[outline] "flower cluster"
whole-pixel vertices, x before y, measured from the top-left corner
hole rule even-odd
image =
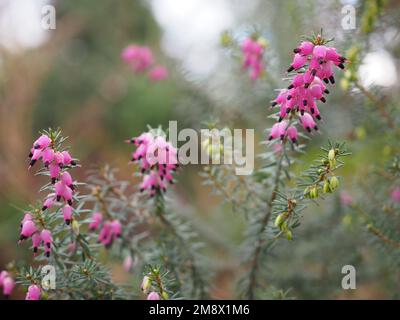
[[[121,56],[124,62],[126,62],[132,69],[135,73],[140,74],[147,72],[150,69],[148,76],[149,76],[150,80],[155,82],[163,80],[168,77],[168,73],[167,69],[163,66],[159,65],[154,65],[155,61],[153,54],[150,48],[145,46],[134,45],[130,45],[123,50]]]
[[[326,84],[330,83],[334,85],[335,81],[333,70],[334,66],[344,69],[345,58],[338,53],[334,47],[330,47],[325,44],[328,42],[319,35],[310,41],[303,41],[294,51],[295,55],[291,64],[287,71],[289,72],[296,71],[296,74],[292,77],[291,82],[287,89],[281,90],[276,99],[272,102],[272,106],[280,105],[279,120],[272,128],[269,136],[269,140],[277,138],[284,139],[286,136],[294,142],[297,140],[297,129],[289,123],[295,116],[306,131],[310,132],[313,130],[319,130],[315,120],[321,120],[320,112],[317,105],[317,101],[326,102],[325,94],[329,94]],[[289,121],[282,121],[287,118]]]
[[[98,238],[98,242],[103,244],[107,248],[111,247],[115,239],[120,238],[122,234],[122,226],[119,220],[116,219],[112,220],[107,220],[103,222],[103,217],[102,213],[98,212],[93,212],[89,226],[89,231],[94,231],[100,228],[100,232]]]
[[[45,229],[40,230],[36,225],[32,215],[30,212],[26,212],[20,226],[20,236],[19,243],[26,239],[31,238],[34,255],[36,256],[39,246],[43,243],[44,247],[45,257],[49,257],[51,253],[51,248],[53,241],[52,234],[49,230]]]
[[[155,195],[157,191],[166,191],[166,181],[173,184],[173,173],[178,167],[177,150],[171,143],[167,141],[163,135],[155,135],[149,132],[146,132],[135,138],[130,139],[126,142],[134,144],[137,148],[132,155],[132,162],[139,162],[141,173],[144,174],[143,180],[140,186],[140,191],[149,190],[151,197]]]
[[[15,284],[15,282],[13,278],[9,272],[4,270],[0,272],[0,289],[2,286],[3,290],[3,295],[7,297],[10,296],[14,288]]]
[[[266,45],[265,40],[261,38],[255,39],[248,37],[242,42],[241,48],[243,55],[243,68],[250,70],[249,76],[251,80],[257,80],[262,74],[264,68],[263,59],[264,52]]]
[[[42,134],[33,144],[29,157],[30,158],[29,169],[41,160],[43,162],[45,174],[49,175],[51,180],[51,191],[47,196],[43,203],[41,210],[44,212],[52,207],[56,204],[62,206],[62,212],[65,223],[69,225],[73,219],[73,212],[72,205],[75,188],[73,180],[70,174],[67,170],[77,164],[68,151],[63,151],[59,150],[60,147],[57,142],[57,133],[52,132],[48,134]],[[45,256],[48,257],[51,255],[53,239],[51,231],[45,228],[43,224],[43,219],[40,219],[40,212],[35,216],[30,212],[26,212],[21,222],[20,229],[20,236],[19,243],[31,237],[34,254],[37,254],[39,246],[43,243]],[[38,220],[42,223],[37,224]]]

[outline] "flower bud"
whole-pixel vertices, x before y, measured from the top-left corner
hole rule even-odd
[[[276,227],[280,228],[285,219],[285,218],[284,214],[280,214],[276,217],[275,222],[276,223],[274,223]]]
[[[141,284],[141,290],[145,293],[147,293],[151,286],[151,281],[149,277],[148,276],[144,276],[144,277]]]
[[[323,192],[326,193],[331,193],[332,191],[331,186],[328,179],[327,178],[324,182],[323,188]]]
[[[164,300],[168,300],[169,298],[169,296],[167,292],[163,291],[162,295],[162,299]]]
[[[287,240],[291,241],[293,239],[293,235],[291,230],[287,230],[285,233]]]
[[[152,293],[151,291],[147,297],[147,300],[160,300],[160,297],[158,293],[153,291]]]
[[[333,192],[339,185],[339,181],[337,177],[336,176],[332,176],[334,177],[331,177],[330,181],[330,185]]]
[[[318,190],[316,186],[315,186],[311,188],[310,193],[310,198],[312,198],[313,199],[318,197]]]
[[[74,234],[78,236],[80,233],[80,226],[77,220],[74,219],[72,222],[71,227],[74,233]]]
[[[333,161],[335,159],[336,153],[334,149],[330,149],[328,153],[328,157],[329,161]]]

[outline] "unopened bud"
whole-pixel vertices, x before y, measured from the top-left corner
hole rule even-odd
[[[310,198],[317,198],[318,196],[318,191],[317,187],[313,186],[315,187],[311,188],[310,193]]]
[[[308,187],[306,187],[303,193],[303,196],[307,198],[310,197],[310,188]]]
[[[280,214],[276,217],[275,222],[275,226],[279,228],[281,228],[281,226],[285,219],[284,214]]]
[[[142,282],[141,287],[141,289],[146,295],[151,286],[151,281],[149,277],[148,276],[144,276]]]
[[[330,180],[330,185],[333,192],[339,185],[339,181],[337,177],[335,176],[333,176]]]
[[[169,296],[167,292],[163,291],[162,295],[162,299],[165,300],[169,300]]]
[[[78,236],[80,232],[80,227],[78,221],[74,219],[72,222],[71,226],[72,230],[74,233],[74,234]]]
[[[326,193],[331,193],[332,189],[331,190],[331,186],[328,179],[327,178],[324,182],[323,188],[323,192]]]
[[[333,161],[335,159],[336,153],[334,149],[330,149],[328,153],[328,157],[329,161]]]
[[[293,235],[291,230],[287,230],[285,234],[287,239],[287,240],[291,241],[293,239]]]

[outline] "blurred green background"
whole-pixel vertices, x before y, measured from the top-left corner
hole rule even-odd
[[[376,28],[371,37],[361,30],[362,16],[371,1],[271,1],[252,0],[246,1],[157,0],[139,1],[130,0],[32,1],[0,0],[0,269],[11,260],[31,257],[29,251],[16,246],[21,209],[39,198],[38,190],[43,181],[27,172],[27,155],[31,144],[40,129],[59,126],[68,137],[74,156],[80,159],[83,167],[77,170],[79,180],[85,179],[85,170],[106,162],[120,168],[119,177],[131,180],[132,168],[128,166],[131,148],[123,143],[124,139],[137,135],[146,129],[146,125],[168,127],[168,120],[177,120],[179,128],[201,128],[204,121],[218,119],[220,125],[238,128],[256,128],[257,143],[266,138],[265,129],[271,126],[269,102],[275,95],[274,89],[284,85],[281,79],[292,57],[292,50],[303,36],[322,30],[327,37],[335,37],[334,45],[342,52],[357,44],[367,45],[364,54],[379,52],[365,71],[388,97],[398,97],[399,87],[397,83],[400,52],[400,0],[385,1],[384,9],[371,24]],[[360,228],[343,222],[347,212],[336,195],[322,205],[309,208],[305,214],[304,222],[294,243],[281,243],[269,267],[275,287],[293,290],[288,294],[301,298],[393,298],[400,293],[399,274],[394,272],[384,253],[368,245]],[[353,156],[348,159],[343,173],[344,189],[357,195],[357,186],[353,183],[370,165],[382,163],[390,157],[379,127],[373,124],[359,94],[336,85],[326,104],[320,108],[325,122],[320,125],[322,134],[315,134],[307,149],[302,170],[315,157],[320,145],[331,139],[347,140]],[[191,166],[181,170],[175,189],[183,201],[194,208],[193,215],[203,226],[207,254],[213,259],[225,261],[215,276],[214,298],[230,298],[234,296],[237,262],[234,254],[218,243],[227,241],[233,253],[242,239],[245,226],[244,218],[232,212],[228,206],[220,206],[218,197],[211,195],[198,176],[201,166]],[[253,84],[242,71],[237,51],[222,48],[219,35],[229,29],[238,40],[258,30],[269,43],[265,56],[266,76]],[[133,43],[150,46],[158,62],[165,64],[169,70],[169,79],[156,83],[151,82],[144,76],[136,75],[122,62],[120,55],[122,48]],[[357,265],[359,290],[346,292],[340,289],[341,267],[346,264]],[[41,7],[46,4],[54,4],[57,14],[56,30],[44,30],[40,27]],[[341,10],[346,3],[356,8],[356,30],[343,30],[341,23],[344,16]],[[205,236],[215,231],[218,235],[213,240]],[[337,70],[338,80],[343,75]]]

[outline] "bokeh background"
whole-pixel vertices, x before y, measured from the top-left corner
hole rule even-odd
[[[128,164],[131,148],[123,143],[124,139],[134,136],[145,130],[147,125],[168,127],[168,120],[177,120],[179,128],[203,128],[204,122],[217,120],[223,126],[256,129],[257,143],[265,139],[265,129],[271,125],[269,103],[275,94],[274,89],[284,86],[281,78],[290,62],[292,51],[302,36],[323,30],[326,36],[335,38],[334,44],[341,53],[357,43],[365,43],[366,37],[361,28],[361,17],[369,1],[231,0],[119,0],[76,1],[24,0],[0,0],[0,270],[10,260],[29,259],[30,251],[16,246],[21,208],[38,198],[37,190],[43,181],[27,172],[27,156],[30,145],[42,128],[61,127],[82,167],[78,171],[78,179],[84,180],[87,168],[106,163],[119,168],[119,177],[131,180],[132,168]],[[385,252],[368,244],[362,229],[353,225],[337,195],[320,206],[309,207],[295,243],[282,242],[269,266],[274,288],[291,289],[288,295],[299,298],[399,298],[400,288],[399,273],[386,256]],[[198,173],[202,166],[187,166],[179,174],[179,182],[174,188],[184,202],[192,208],[191,213],[206,244],[206,255],[221,264],[214,278],[213,298],[230,298],[235,295],[237,252],[245,227],[244,217],[233,212],[203,185]],[[315,158],[320,145],[331,139],[346,140],[353,156],[348,159],[343,174],[344,190],[357,196],[357,181],[369,166],[384,163],[389,154],[378,128],[370,123],[359,92],[336,85],[327,104],[321,108],[324,121],[321,134],[315,134],[303,159],[305,169],[308,160]],[[399,96],[400,23],[400,0],[387,0],[379,16],[374,33],[369,36],[360,71],[361,79],[366,87],[373,85],[388,97]],[[221,34],[228,30],[238,40],[258,30],[268,42],[265,58],[266,76],[253,84],[241,68],[238,52],[221,46]],[[159,62],[165,64],[170,72],[167,80],[154,83],[143,76],[135,75],[120,58],[121,49],[132,43],[150,46]],[[344,292],[341,288],[341,266],[352,263],[357,269],[357,290]],[[47,4],[54,5],[57,13],[56,30],[44,30],[41,26],[41,7]],[[354,5],[357,17],[355,30],[343,30],[341,9],[346,4]],[[129,282],[129,277],[116,262],[113,267],[118,280]]]

